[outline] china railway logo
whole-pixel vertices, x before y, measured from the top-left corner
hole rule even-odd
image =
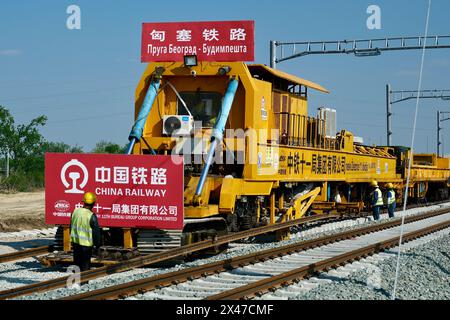
[[[60,200],[56,202],[55,201],[54,207],[57,212],[68,212],[70,209],[70,203],[64,200]]]
[[[89,176],[88,171],[85,165],[81,162],[75,159],[73,159],[66,163],[62,168],[60,177],[62,182],[66,189],[64,193],[79,194],[83,194],[84,192],[82,189],[86,186]],[[71,183],[68,182],[66,176],[66,172],[69,172],[68,176],[71,181]],[[78,181],[83,175],[83,179],[80,184]],[[80,168],[83,174],[82,176],[80,172]],[[79,168],[78,170],[74,170],[75,168]]]

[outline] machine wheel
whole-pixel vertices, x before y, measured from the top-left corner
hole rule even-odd
[[[209,219],[198,219],[187,221],[183,231],[182,245],[185,245],[210,239],[212,240],[218,237],[223,236],[228,234],[228,226],[226,220],[222,218],[213,218]],[[227,250],[229,244],[223,244],[206,250],[199,253],[201,254],[215,255]]]

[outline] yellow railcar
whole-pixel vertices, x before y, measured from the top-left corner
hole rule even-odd
[[[185,161],[185,227],[179,241],[186,243],[219,234],[251,228],[312,214],[334,211],[359,212],[368,198],[370,181],[377,180],[381,187],[393,182],[401,198],[405,182],[405,163],[410,155],[408,149],[364,146],[351,132],[344,130],[336,132],[335,110],[321,108],[316,116],[308,115],[308,96],[313,91],[323,95],[329,92],[319,84],[261,65],[248,65],[242,62],[224,63],[204,63],[189,68],[182,63],[152,63],[148,65],[136,90],[136,117],[139,112],[151,83],[157,81],[160,87],[145,124],[141,139],[134,145],[133,154],[183,154]],[[424,191],[421,182],[433,179],[440,183],[450,176],[450,170],[442,168],[446,161],[435,157],[432,169],[414,163],[411,195],[422,196]],[[141,230],[148,240],[154,231]],[[304,204],[313,202],[312,210]],[[234,91],[229,88],[236,84]],[[338,193],[340,200],[335,202]]]
[[[412,170],[409,182],[409,198],[415,201],[448,199],[450,171],[450,159],[430,154],[412,154],[407,147],[368,146],[347,130],[336,131],[336,110],[321,107],[315,116],[308,112],[308,98],[311,93],[328,94],[328,90],[310,81],[261,65],[249,65],[239,62],[227,63],[201,63],[187,68],[183,63],[149,63],[136,89],[135,114],[136,122],[130,134],[130,142],[127,153],[150,155],[155,154],[181,154],[184,158],[184,230],[125,229],[111,228],[106,232],[105,245],[116,250],[119,243],[124,245],[115,254],[127,253],[130,248],[136,247],[144,254],[171,248],[228,233],[300,218],[306,215],[333,213],[359,214],[369,203],[372,181],[376,180],[383,191],[388,183],[394,184],[398,204],[403,201],[409,166]],[[62,246],[66,252],[70,246],[69,228],[59,228],[57,235],[57,246]],[[285,239],[290,235],[285,232],[277,232],[278,239]]]

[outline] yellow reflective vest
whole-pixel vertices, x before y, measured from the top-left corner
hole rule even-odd
[[[90,223],[93,212],[87,209],[83,208],[77,208],[73,213],[71,219],[71,242],[77,244],[89,247],[93,246],[93,232]]]
[[[387,201],[388,205],[389,205],[393,204],[396,200],[395,191],[391,190],[389,190],[387,196]]]
[[[374,197],[377,197],[377,200],[375,204],[373,205],[376,206],[382,206],[384,205],[383,201],[382,194],[381,190],[378,187],[374,192]]]

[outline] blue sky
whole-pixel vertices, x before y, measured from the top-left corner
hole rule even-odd
[[[81,145],[88,152],[100,139],[125,144],[133,121],[134,91],[145,65],[140,63],[141,22],[231,20],[256,20],[255,62],[269,64],[269,40],[286,41],[335,40],[392,36],[416,36],[424,34],[427,0],[370,0],[329,0],[307,1],[272,0],[182,1],[62,1],[18,1],[2,0],[0,6],[0,104],[10,109],[20,124],[42,114],[48,115],[48,124],[42,131],[48,140]],[[386,144],[385,86],[389,81],[395,90],[417,90],[421,51],[383,53],[380,57],[359,58],[349,55],[309,56],[280,64],[279,69],[319,83],[332,91],[329,95],[314,93],[310,95],[310,114],[314,114],[319,106],[335,108],[338,114],[338,128],[347,129],[364,138],[366,143]],[[424,100],[420,104],[420,110],[415,149],[420,152],[436,152],[436,110],[450,110],[450,101]],[[450,49],[427,51],[424,70],[423,89],[450,89]],[[410,145],[415,101],[394,105],[393,130],[393,142],[397,145]],[[449,11],[450,2],[446,0],[433,0],[429,35],[450,35]],[[372,4],[380,6],[382,14],[382,30],[370,30],[366,28],[367,7]],[[67,30],[66,25],[66,9],[71,3],[81,7],[81,30]],[[443,132],[444,150],[450,154],[450,121]]]

